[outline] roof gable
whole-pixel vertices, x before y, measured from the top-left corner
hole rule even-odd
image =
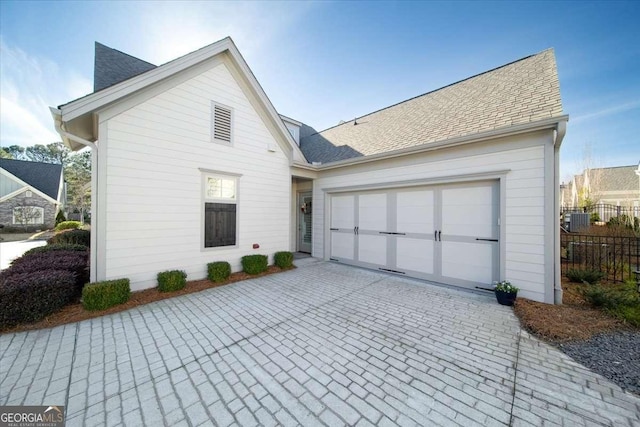
[[[60,186],[60,182],[62,175],[62,165],[58,164],[35,162],[7,159],[0,159],[0,167],[22,181],[45,194],[54,200],[58,200],[58,193]]]
[[[453,138],[466,136],[533,122],[562,115],[562,109],[556,65],[553,49],[545,51],[380,110],[356,119],[305,137],[301,141],[301,149],[309,161],[325,163],[394,151]]]
[[[621,167],[598,168],[589,170],[589,177],[592,182],[593,190],[596,192],[615,191],[638,191],[639,181],[638,175],[636,174],[637,166],[619,166]]]
[[[96,41],[95,46],[94,73],[94,93],[108,87],[155,68],[156,66],[140,59],[106,46]]]

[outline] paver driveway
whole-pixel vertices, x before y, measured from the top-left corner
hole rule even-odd
[[[130,311],[43,331],[4,335],[0,337],[0,404],[66,404],[68,425],[230,425],[465,425],[612,425],[623,426],[640,425],[640,399],[622,390],[548,346],[522,332],[510,308],[498,306],[493,298],[329,263],[318,263],[290,271],[147,305]]]

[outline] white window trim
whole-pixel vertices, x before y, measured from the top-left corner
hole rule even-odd
[[[201,195],[200,210],[201,214],[200,237],[200,251],[205,252],[230,250],[239,248],[240,228],[240,206],[239,202],[240,198],[240,179],[242,175],[238,174],[201,168],[199,168],[201,175]],[[236,205],[236,228],[235,245],[212,247],[205,247],[205,203],[224,203]],[[215,177],[225,179],[231,179],[235,180],[235,199],[221,198],[210,198],[206,196],[207,177]]]
[[[235,122],[235,112],[233,108],[229,106],[215,101],[211,101],[211,109],[210,113],[211,125],[210,129],[211,133],[211,138],[212,142],[223,145],[228,146],[234,146],[234,138],[235,130],[234,132]],[[230,137],[229,141],[227,141],[215,138],[215,106],[226,109],[230,111]]]
[[[44,218],[45,212],[43,207],[30,205],[28,206],[15,206],[12,210],[12,217],[13,225],[21,225],[25,226],[34,225],[43,225],[44,223]],[[40,214],[38,222],[29,222],[25,224],[17,221],[16,222],[15,209],[20,208],[24,208],[22,207],[29,208],[34,208],[39,210]]]

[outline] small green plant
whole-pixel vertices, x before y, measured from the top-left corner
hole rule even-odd
[[[56,226],[61,223],[65,221],[66,221],[65,215],[64,214],[62,210],[59,210],[56,216],[55,222]]]
[[[265,255],[261,255],[257,254],[255,255],[249,255],[242,257],[241,262],[243,269],[247,274],[254,275],[259,274],[267,270],[268,264],[268,257]]]
[[[220,283],[226,281],[230,277],[231,271],[231,267],[229,263],[224,261],[217,262],[207,263],[208,279],[215,283]]]
[[[131,293],[130,288],[130,280],[126,279],[121,279],[90,283],[84,286],[82,293],[82,303],[84,308],[89,311],[104,310],[113,306],[124,303],[128,301]]]
[[[507,281],[501,281],[495,283],[495,290],[498,291],[509,293],[517,293],[520,289],[511,284],[511,282]]]
[[[582,293],[586,300],[593,306],[602,308],[610,314],[636,327],[640,327],[640,296],[637,291],[637,286],[634,280],[630,280],[624,284],[607,286],[597,285],[589,286],[582,289]]]
[[[593,224],[597,222],[601,221],[601,220],[600,216],[598,212],[592,212],[590,215],[590,223]]]
[[[77,229],[81,227],[81,223],[78,221],[65,221],[58,223],[55,228],[55,231],[60,231],[73,229]]]
[[[576,283],[580,283],[595,284],[599,282],[605,275],[605,273],[598,270],[592,269],[579,269],[576,268],[567,270],[566,276],[571,282]]]
[[[157,278],[158,284],[158,288],[160,292],[171,292],[179,290],[185,288],[187,275],[184,271],[175,270],[158,273]]]
[[[293,256],[292,252],[284,251],[276,252],[274,256],[274,264],[282,269],[287,269],[293,267]]]

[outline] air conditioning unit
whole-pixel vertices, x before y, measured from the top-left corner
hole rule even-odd
[[[571,213],[565,215],[565,228],[570,232],[579,232],[590,227],[590,213]]]
[[[578,264],[587,263],[595,266],[608,263],[611,259],[611,251],[608,244],[602,244],[589,241],[583,241],[579,242],[569,242],[567,246],[567,258],[568,262]]]

